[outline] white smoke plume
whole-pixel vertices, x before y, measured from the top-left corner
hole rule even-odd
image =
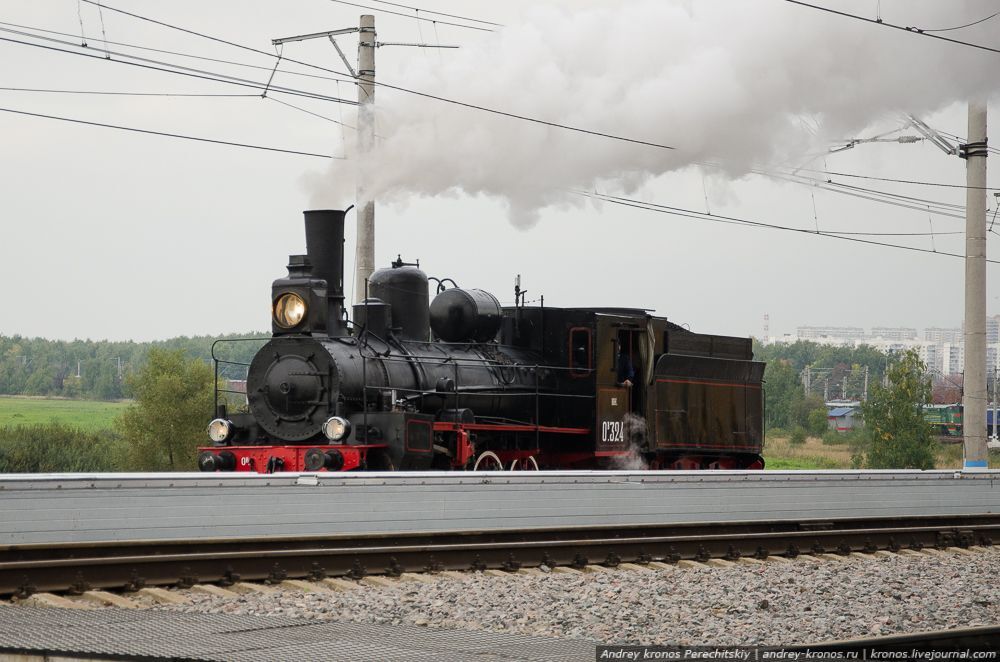
[[[829,139],[850,136],[876,121],[907,113],[930,113],[954,102],[996,93],[1000,86],[1000,55],[862,22],[776,0],[627,0],[612,8],[558,8],[537,4],[514,24],[439,58],[411,57],[401,79],[383,81],[449,98],[569,125],[677,147],[668,151],[497,116],[380,87],[377,91],[377,138],[374,150],[360,165],[356,159],[335,162],[326,173],[308,178],[316,205],[355,202],[354,184],[359,173],[378,202],[401,203],[411,196],[435,196],[460,192],[505,200],[513,223],[530,227],[543,207],[580,201],[567,190],[602,185],[629,191],[651,177],[706,161],[718,162],[728,177],[740,177],[751,167],[779,163],[825,147]],[[961,25],[994,13],[996,5],[988,0],[881,0],[884,20],[933,30]],[[944,35],[984,44],[1000,46],[999,18]],[[874,18],[875,1],[826,3]],[[355,145],[348,145],[348,156],[356,155]]]
[[[643,450],[647,445],[648,434],[646,420],[641,416],[629,412],[624,415],[623,420],[625,431],[625,439],[628,446],[626,455],[612,457],[610,468],[616,470],[639,471],[648,470],[648,465],[643,455]]]

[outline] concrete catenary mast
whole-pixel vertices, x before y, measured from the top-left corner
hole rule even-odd
[[[360,20],[360,31],[358,49],[358,146],[359,158],[358,162],[359,174],[357,182],[357,217],[355,273],[355,302],[361,302],[365,297],[367,280],[374,270],[375,222],[375,208],[374,203],[367,191],[363,171],[366,166],[366,155],[372,150],[374,140],[375,51],[376,45],[375,19],[373,15],[361,15]]]
[[[965,366],[963,408],[964,452],[964,469],[988,469],[986,429],[987,386],[986,379],[986,261],[987,111],[985,102],[975,101],[969,104],[968,143],[960,147],[960,154],[967,162],[966,247],[965,274]]]
[[[360,15],[359,27],[355,27],[282,38],[272,40],[272,44],[278,46],[286,43],[328,37],[352,77],[357,81],[358,93],[357,139],[358,157],[358,172],[356,193],[357,209],[355,268],[355,302],[361,302],[365,297],[367,280],[374,270],[375,258],[375,204],[369,189],[366,185],[366,156],[373,149],[375,137],[375,51],[377,47],[392,46],[407,46],[425,48],[459,48],[453,45],[394,42],[378,42],[374,15]],[[359,32],[358,55],[358,67],[356,71],[336,41],[335,36]]]

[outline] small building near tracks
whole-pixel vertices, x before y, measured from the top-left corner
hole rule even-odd
[[[841,432],[847,432],[862,427],[862,418],[859,408],[852,406],[843,406],[830,409],[827,416],[829,429]]]

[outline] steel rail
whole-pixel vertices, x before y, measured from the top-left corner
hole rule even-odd
[[[278,581],[290,577],[363,576],[369,573],[395,575],[408,571],[461,570],[495,568],[514,570],[522,566],[555,565],[581,566],[593,563],[614,566],[621,562],[675,561],[778,555],[793,557],[805,553],[848,553],[910,548],[990,545],[1000,526],[1000,515],[973,515],[870,519],[749,522],[729,524],[707,523],[682,525],[515,530],[323,537],[222,539],[199,541],[11,545],[0,550],[0,595],[26,596],[36,591],[77,592],[93,588],[134,590],[144,585],[189,585],[203,582],[225,584],[240,580]]]
[[[865,638],[832,641],[813,644],[799,644],[780,647],[782,650],[793,651],[842,652],[869,653],[873,651],[910,653],[914,650],[942,652],[981,651],[995,651],[1000,649],[1000,626],[991,625],[955,629],[930,631]],[[860,656],[855,659],[871,659],[871,656]],[[961,657],[940,659],[966,659]],[[884,658],[888,659],[910,659],[908,658]]]

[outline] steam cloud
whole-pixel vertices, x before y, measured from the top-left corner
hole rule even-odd
[[[875,121],[907,112],[928,114],[956,101],[993,94],[1000,88],[1000,71],[995,54],[885,28],[778,1],[712,0],[689,2],[630,0],[614,8],[565,9],[537,6],[498,32],[437,57],[412,57],[402,78],[384,82],[523,115],[676,147],[664,150],[537,125],[378,87],[376,148],[359,164],[355,144],[346,145],[349,161],[335,161],[326,172],[307,178],[314,204],[338,206],[355,201],[355,178],[360,174],[378,202],[404,203],[409,196],[482,195],[505,200],[512,223],[529,228],[545,206],[580,202],[566,190],[603,185],[630,191],[647,179],[705,161],[720,163],[728,177],[740,177],[751,167],[776,163],[824,148],[828,139],[854,135]],[[996,10],[990,0],[881,2],[884,20],[931,29],[951,27],[981,19]],[[977,43],[1000,44],[1000,17],[973,27],[944,34]],[[837,8],[871,16],[875,3],[837,3]]]

